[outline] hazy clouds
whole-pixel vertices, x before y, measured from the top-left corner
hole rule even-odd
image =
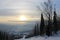
[[[0,16],[4,16],[15,15],[20,15],[21,13],[20,11],[18,14],[18,11],[25,10],[30,10],[25,13],[29,14],[34,14],[38,11],[36,11],[36,7],[41,1],[42,3],[42,0],[0,0]],[[35,10],[35,13],[32,12],[34,12]]]
[[[37,10],[36,12],[37,9],[36,8],[37,5],[41,5],[39,4],[43,2],[43,1],[47,1],[45,0],[0,0],[0,16],[9,16],[13,15],[11,16],[16,15],[20,15],[22,13],[18,11],[25,10],[30,10],[26,12],[28,13],[26,14],[33,14],[31,15],[36,14]],[[56,3],[56,7],[58,11],[60,8],[59,3],[60,5],[59,1],[60,2],[59,0],[55,0],[52,2]],[[34,13],[34,11],[35,11],[35,12]],[[59,14],[59,11],[58,12]],[[18,14],[18,12],[19,12],[19,13]],[[38,15],[39,15],[39,14],[38,13]]]

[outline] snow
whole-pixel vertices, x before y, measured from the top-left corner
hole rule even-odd
[[[39,37],[34,37],[26,39],[25,38],[19,39],[14,39],[17,40],[60,40],[60,37],[58,36],[53,36],[49,37],[45,38],[47,37],[43,37],[37,36]]]
[[[14,39],[17,40],[60,40],[60,32],[59,30],[59,34],[48,37],[46,36],[40,37],[42,36],[37,36],[29,38],[26,39],[25,36],[21,39]]]

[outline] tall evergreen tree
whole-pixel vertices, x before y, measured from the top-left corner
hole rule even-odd
[[[50,18],[50,13],[49,15],[48,24],[46,28],[46,34],[47,36],[51,36],[52,34],[52,26]]]
[[[39,35],[39,26],[37,22],[36,27],[37,35]]]
[[[43,3],[43,12],[48,20],[48,24],[46,30],[46,35],[49,35],[47,36],[52,35],[52,14],[53,10],[52,12],[53,8],[52,0],[47,0],[47,1]]]
[[[44,33],[44,25],[45,27],[44,21],[43,14],[41,14],[41,18],[40,29],[40,35],[43,35]]]
[[[39,35],[39,31],[38,24],[35,24],[34,31],[34,36],[35,36]]]
[[[56,9],[54,9],[54,14],[53,18],[54,30],[55,35],[56,34],[58,30],[57,19]]]
[[[33,35],[36,36],[37,36],[36,27],[36,23],[33,31]]]
[[[10,34],[8,38],[8,34],[5,32],[0,31],[0,40],[14,40],[14,39]]]

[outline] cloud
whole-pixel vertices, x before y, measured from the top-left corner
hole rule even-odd
[[[20,9],[20,11],[23,10],[28,10],[30,11],[26,14],[33,14],[31,15],[36,14],[37,10],[36,12],[37,9],[36,8],[37,5],[40,5],[41,1],[42,2],[47,0],[0,0],[0,16],[9,16],[13,15],[11,16],[16,15],[20,15],[22,13],[18,13],[19,11]],[[56,1],[56,3],[57,3],[57,2]],[[58,5],[57,6],[58,8]],[[34,13],[34,11],[35,11],[35,12]],[[39,15],[39,14],[38,13],[38,15]]]
[[[40,14],[38,10],[30,10],[26,9],[28,10],[24,10],[14,9],[0,9],[0,16],[12,16],[23,15],[29,15],[34,16],[35,15],[36,16]]]
[[[20,15],[22,13],[18,13],[19,11],[20,9],[20,11],[23,10],[28,10],[31,11],[26,14],[31,14],[29,13],[34,14],[37,12],[34,13],[35,10],[36,12],[36,7],[34,7],[38,4],[39,0],[0,0],[0,16],[9,16],[13,15],[11,16],[16,15]],[[41,1],[42,0],[40,0],[40,1]]]
[[[5,9],[0,9],[0,16],[7,16],[18,15],[13,11],[15,10]]]
[[[20,8],[20,6],[29,6],[30,4],[30,6],[34,4],[36,5],[37,4],[40,2],[43,2],[40,0],[0,0],[0,9],[13,9]]]

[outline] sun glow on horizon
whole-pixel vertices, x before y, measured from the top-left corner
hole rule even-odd
[[[21,15],[20,17],[19,15],[19,20],[22,21],[27,21],[27,17],[23,15]]]

